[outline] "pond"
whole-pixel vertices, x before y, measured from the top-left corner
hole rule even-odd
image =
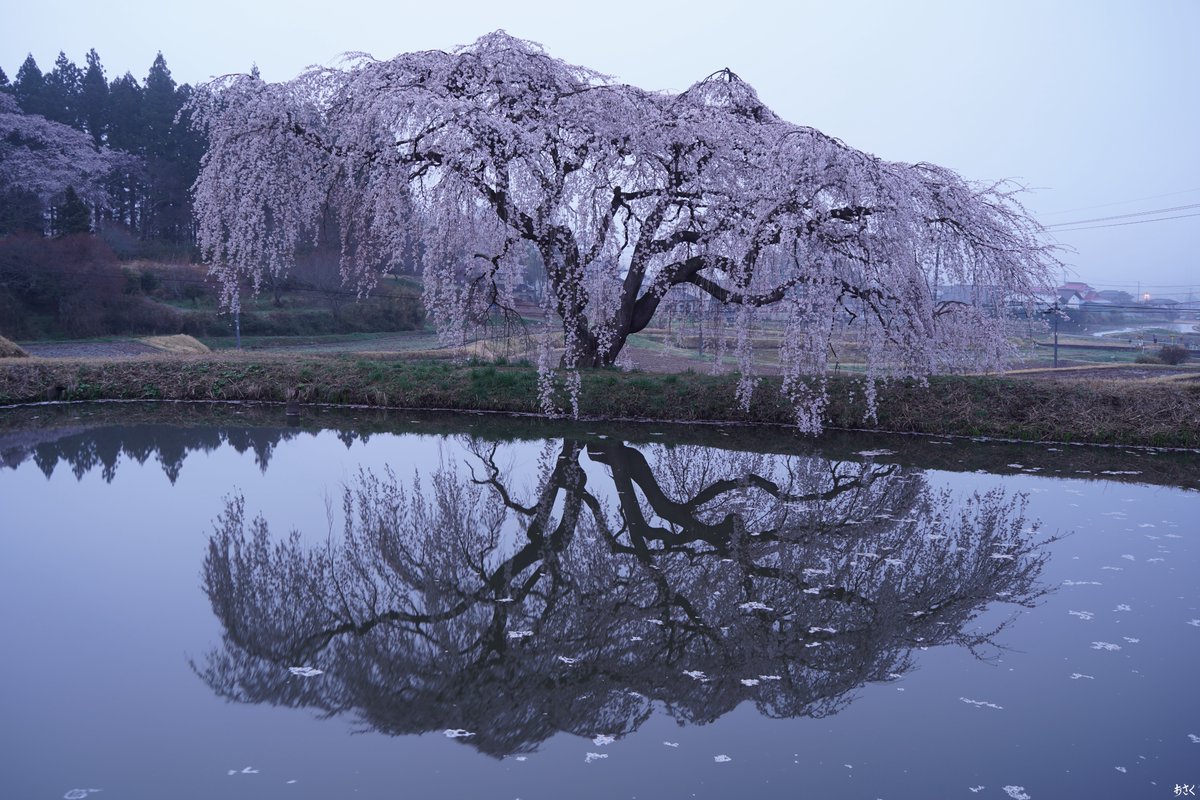
[[[1196,453],[843,434],[808,440],[784,430],[618,425],[461,416],[315,411],[288,427],[279,408],[43,405],[0,412],[0,622],[6,634],[0,796],[26,798],[521,798],[678,798],[1173,797],[1200,782],[1200,458]]]

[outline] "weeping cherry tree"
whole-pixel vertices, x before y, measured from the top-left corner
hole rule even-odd
[[[579,368],[615,364],[630,335],[645,329],[662,305],[683,298],[721,314],[740,370],[738,400],[747,406],[754,388],[751,330],[768,319],[781,333],[782,387],[803,430],[820,429],[835,332],[853,331],[866,360],[868,405],[878,379],[999,367],[1007,353],[1005,306],[1030,298],[1056,262],[1037,222],[1021,207],[1017,185],[972,183],[945,167],[884,161],[813,129],[782,120],[733,72],[722,69],[678,94],[642,90],[551,57],[540,46],[497,31],[453,52],[425,51],[381,61],[358,55],[340,69],[313,68],[288,83],[270,84],[251,74],[221,78],[198,92],[192,111],[212,143],[194,191],[199,243],[231,306],[238,304],[238,286],[287,273],[300,249],[337,236],[342,279],[362,292],[413,252],[423,268],[425,303],[442,336],[453,342],[498,315],[516,315],[514,296],[533,252],[547,273],[539,363],[544,404],[561,378],[576,404]],[[938,302],[938,284],[974,286],[977,301]]]

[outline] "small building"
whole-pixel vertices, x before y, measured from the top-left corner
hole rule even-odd
[[[1057,291],[1056,298],[1060,308],[1071,310],[1077,310],[1083,305],[1085,293],[1075,289],[1065,289],[1061,286]],[[1088,294],[1092,291],[1088,289]]]

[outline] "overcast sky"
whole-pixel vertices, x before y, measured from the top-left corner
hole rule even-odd
[[[1015,178],[1033,190],[1026,203],[1046,225],[1095,220],[1058,234],[1072,278],[1099,286],[1183,297],[1200,284],[1200,0],[995,0],[991,2],[915,0],[733,2],[632,0],[598,3],[467,0],[314,3],[304,0],[66,1],[10,4],[0,31],[0,64],[11,80],[28,52],[49,72],[60,49],[81,66],[88,48],[97,48],[110,80],[128,70],[141,80],[160,49],[177,81],[191,83],[258,65],[265,80],[287,80],[311,64],[334,64],[345,51],[365,51],[382,58],[413,50],[453,48],[496,28],[542,43],[552,55],[648,89],[679,90],[725,66],[750,82],[783,118],[812,126],[887,160],[939,162],[973,179]]]

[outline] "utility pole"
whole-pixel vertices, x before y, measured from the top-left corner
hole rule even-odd
[[[240,314],[240,285],[234,290],[233,305],[233,319],[235,334],[236,349],[240,351],[241,347]]]
[[[1051,316],[1053,320],[1053,368],[1057,369],[1059,365],[1058,360],[1058,335],[1059,319],[1061,315],[1061,311],[1058,299],[1041,314]]]
[[[1053,360],[1053,368],[1057,369],[1059,365],[1058,360],[1058,341],[1059,309],[1057,300],[1053,307],[1053,325],[1054,337]]]

